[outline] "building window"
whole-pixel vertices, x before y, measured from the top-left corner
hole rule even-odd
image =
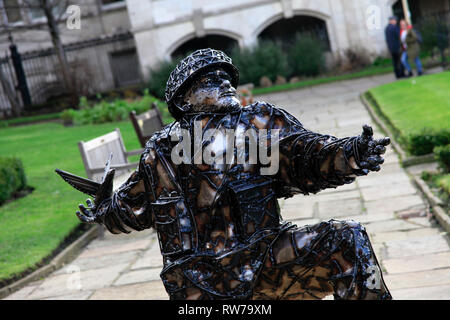
[[[29,15],[31,21],[42,20],[46,21],[45,20],[45,14],[40,4],[40,0],[27,0],[28,7],[29,11],[28,15]],[[52,12],[55,19],[58,19],[59,17],[66,9],[64,6],[65,2],[63,1],[60,1],[56,2],[52,7]]]
[[[107,5],[115,3],[122,3],[125,1],[123,0],[102,0],[102,5]]]
[[[28,0],[29,12],[29,16],[31,20],[31,21],[43,18],[44,16],[44,12],[40,6],[39,3],[41,1],[37,0]]]
[[[3,4],[6,16],[7,22],[9,23],[13,23],[17,22],[22,21],[21,13],[20,8],[18,1],[19,0],[3,0]]]
[[[102,6],[102,10],[112,10],[124,8],[126,5],[125,1],[123,0],[101,0]]]

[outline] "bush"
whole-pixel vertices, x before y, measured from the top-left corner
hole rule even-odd
[[[372,65],[375,66],[390,66],[392,64],[392,60],[389,58],[382,57],[378,57],[373,61]]]
[[[116,99],[110,102],[103,100],[96,103],[91,107],[85,97],[80,99],[80,110],[69,109],[64,111],[61,116],[65,123],[72,123],[76,125],[91,124],[95,124],[118,121],[124,120],[129,117],[129,112],[133,110],[138,114],[148,111],[152,103],[156,102],[161,112],[164,120],[169,117],[166,105],[154,97],[149,94],[148,90],[144,90],[144,96],[140,99],[129,101],[121,99]]]
[[[437,130],[433,130],[429,128],[424,128],[416,133],[412,133],[403,138],[403,143],[411,154],[416,156],[428,154],[432,153],[434,148],[438,146],[442,146],[450,144],[450,129]]]
[[[252,83],[256,86],[259,86],[260,79],[264,76],[268,77],[273,82],[275,81],[278,75],[285,77],[287,76],[287,58],[280,47],[275,44],[275,43],[267,41],[261,41],[255,47],[241,49],[237,48],[234,48],[231,55],[234,65],[239,69],[240,75],[240,84]]]
[[[150,79],[147,86],[151,93],[157,97],[161,99],[165,100],[165,90],[167,81],[171,73],[175,68],[179,61],[178,59],[174,61],[165,61],[160,63],[158,67],[150,71]]]
[[[63,123],[67,125],[68,124],[73,124],[74,119],[76,115],[76,111],[72,109],[67,109],[62,112],[60,116],[63,121]]]
[[[309,35],[297,35],[295,42],[291,47],[288,52],[289,76],[316,76],[325,68],[324,49],[322,42]]]
[[[450,173],[450,144],[448,144],[444,146],[435,147],[433,151],[435,155],[436,159],[440,165],[444,170],[446,173]]]
[[[360,70],[370,65],[371,65],[371,59],[369,54],[365,48],[359,47],[351,48],[346,49],[343,53],[343,57],[339,59],[338,65],[340,70],[344,72],[354,71],[356,70]],[[376,62],[380,63],[381,59]]]
[[[442,50],[449,46],[448,35],[449,31],[447,26],[446,26],[445,22],[433,19],[427,19],[422,21],[418,28],[418,30],[421,36],[423,41],[421,45],[422,50],[428,54],[430,54],[434,48],[438,48]]]
[[[23,165],[20,159],[14,158],[10,158],[0,157],[0,204],[4,203],[6,200],[10,199],[13,194],[18,191],[23,190],[26,186],[26,178],[24,170]]]

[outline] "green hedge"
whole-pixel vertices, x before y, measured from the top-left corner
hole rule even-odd
[[[288,62],[290,70],[289,76],[318,76],[325,68],[324,45],[314,37],[307,35],[297,35],[296,40],[288,52]]]
[[[275,81],[278,75],[285,77],[287,76],[289,67],[287,61],[287,57],[284,53],[281,47],[270,41],[262,41],[250,48],[242,48],[244,49],[234,48],[231,55],[233,63],[239,70],[241,84],[252,83],[256,86],[259,86],[260,79],[265,76],[269,78],[271,81]]]
[[[150,80],[147,86],[151,93],[157,97],[165,101],[165,90],[167,81],[172,71],[173,71],[180,60],[176,60],[174,61],[164,61],[159,64],[156,68],[150,70]]]
[[[412,155],[418,156],[432,153],[435,147],[444,146],[450,144],[450,129],[435,130],[428,128],[424,128],[417,132],[406,135],[406,137],[402,138],[402,143]]]
[[[0,157],[0,204],[4,203],[6,200],[10,199],[13,194],[18,191],[23,190],[26,186],[26,178],[22,162],[19,158],[12,158]]]
[[[282,76],[286,78],[297,76],[316,76],[325,69],[324,48],[321,41],[307,34],[298,34],[292,43],[288,45],[287,49],[272,41],[267,40],[259,41],[255,46],[243,48],[235,47],[231,53],[231,57],[235,66],[239,69],[240,75],[240,84],[252,83],[256,86],[260,86],[260,79],[265,76],[274,82],[278,76]],[[175,61],[166,61],[162,62],[154,69],[150,71],[150,79],[147,85],[151,93],[163,100],[167,80],[171,72],[180,60]]]
[[[122,99],[117,99],[110,101],[102,100],[91,106],[85,97],[80,98],[80,110],[69,109],[62,112],[61,117],[66,124],[82,125],[87,124],[97,124],[125,120],[129,118],[130,111],[134,110],[138,114],[148,111],[152,103],[156,102],[164,120],[171,119],[165,103],[162,102],[149,94],[148,90],[145,90],[142,98],[130,101]]]
[[[437,160],[446,173],[450,173],[450,144],[448,144],[444,146],[435,147],[433,151]]]

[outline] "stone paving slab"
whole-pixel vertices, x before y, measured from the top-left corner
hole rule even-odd
[[[161,254],[160,253],[159,245],[156,240],[153,243],[151,248],[144,252],[136,261],[131,267],[131,270],[134,270],[146,268],[161,268],[163,265],[163,259]]]
[[[288,221],[292,220],[305,219],[312,219],[314,216],[314,205],[312,202],[306,211],[304,207],[298,209],[294,207],[284,208],[283,209],[281,213],[283,219]]]
[[[371,222],[366,225],[366,227],[369,233],[374,234],[379,233],[377,232],[399,231],[403,231],[421,228],[421,226],[404,220],[394,219],[392,220],[384,220]]]
[[[418,190],[409,182],[406,182],[401,184],[391,184],[393,185],[388,184],[381,186],[383,187],[378,186],[363,188],[361,189],[362,196],[365,201],[372,201],[384,199],[388,199],[394,197],[400,197],[418,194]]]
[[[97,257],[109,254],[114,254],[131,251],[145,249],[150,245],[150,240],[143,240],[133,241],[128,243],[115,245],[111,245],[106,247],[92,248],[94,249],[87,248],[84,252],[80,254],[79,258]]]
[[[410,208],[418,208],[425,207],[424,200],[418,195],[410,195],[408,196],[391,197],[388,199],[382,199],[371,201],[365,201],[364,205],[366,209],[369,214],[375,214],[383,212],[396,212]]]
[[[436,235],[432,236],[422,237],[399,240],[387,241],[385,243],[386,250],[387,254],[387,258],[398,258],[432,253],[445,252],[449,250],[448,236]]]
[[[37,289],[38,285],[37,283],[32,283],[17,291],[4,298],[4,300],[23,300],[27,299],[34,290]]]
[[[155,232],[151,229],[147,229],[139,232],[133,232],[130,234],[112,234],[107,231],[105,231],[103,238],[93,241],[86,246],[86,249],[90,249],[107,247],[119,245],[123,245],[141,240],[147,241],[151,236]]]
[[[138,300],[168,300],[168,296],[162,283],[159,279],[158,281],[153,281],[140,283],[131,285],[110,287],[101,289],[96,291],[90,298],[90,300],[131,300],[129,299]]]
[[[448,240],[448,235],[437,228],[422,228],[418,229],[404,231],[382,232],[373,234],[373,242],[385,242],[403,240],[407,240],[421,238],[425,236],[442,235],[446,235]]]
[[[450,250],[445,252],[431,254],[415,256],[390,259],[383,260],[383,265],[389,274],[393,274],[414,272],[421,271],[437,269],[442,268],[447,268],[450,263]]]
[[[439,286],[432,286],[416,288],[410,288],[390,291],[394,299],[403,300],[426,300],[430,299],[437,300],[450,300],[450,285],[443,285]]]
[[[148,268],[146,269],[138,270],[134,271],[130,271],[120,276],[114,283],[114,285],[123,285],[152,281],[158,281],[160,280],[160,276],[161,268]]]
[[[341,220],[353,220],[361,223],[364,225],[366,225],[372,222],[381,221],[383,221],[395,219],[395,217],[394,213],[388,212],[383,212],[385,213],[374,214],[370,214],[364,213],[360,215],[348,216],[343,216],[338,218]]]
[[[347,216],[360,215],[363,211],[362,203],[359,198],[351,199],[345,199],[341,200],[338,196],[335,197],[340,200],[319,202],[318,207],[318,213],[317,217],[325,220],[333,218]]]
[[[89,256],[87,257],[79,256],[69,264],[58,270],[53,274],[67,274],[68,270],[74,267],[78,267],[82,271],[101,268],[107,268],[105,267],[121,264],[125,264],[134,259],[137,259],[139,251],[128,251],[124,252],[114,253],[97,256]]]
[[[411,181],[409,176],[405,172],[389,173],[385,173],[383,172],[380,177],[367,175],[369,176],[359,178],[357,181],[358,186],[362,188],[372,188],[379,187],[377,188],[383,187],[387,185],[393,185],[391,186],[407,184]]]
[[[78,293],[81,291],[98,289],[110,286],[119,275],[129,264],[122,264],[120,265],[115,265],[100,269],[96,269],[74,273],[56,275],[52,275],[45,279],[27,298],[30,299],[38,299]]]
[[[409,288],[414,288],[431,286],[450,285],[450,268],[444,268],[446,269],[431,270],[415,272],[401,273],[403,274],[385,275],[384,278],[385,282],[390,284],[389,285],[390,290],[393,290]]]
[[[80,292],[72,294],[50,297],[42,299],[43,300],[88,300],[91,295],[92,295],[94,291],[80,291]]]

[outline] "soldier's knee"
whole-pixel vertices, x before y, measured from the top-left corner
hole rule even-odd
[[[360,223],[353,220],[335,220],[333,219],[328,221],[331,227],[337,230],[349,229],[353,229],[362,231],[366,231],[365,230],[364,226]]]
[[[336,237],[344,240],[349,244],[354,245],[356,240],[358,242],[365,242],[369,241],[369,239],[364,226],[360,223],[353,220],[347,220],[343,221],[337,220],[331,220],[327,222],[330,224],[331,229],[335,231]]]

